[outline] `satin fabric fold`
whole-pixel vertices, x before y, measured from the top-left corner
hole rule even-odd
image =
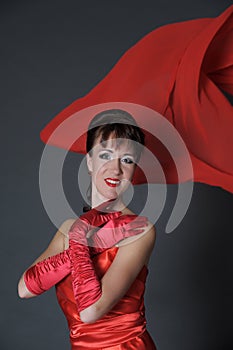
[[[69,250],[65,250],[60,253],[43,260],[28,268],[23,276],[25,284],[29,291],[35,295],[39,295],[53,286],[65,277],[70,271],[70,259]]]
[[[114,308],[103,317],[92,324],[88,324],[81,322],[77,309],[72,288],[72,282],[70,274],[56,285],[56,292],[58,301],[66,317],[70,331],[70,340],[72,350],[76,350],[93,349],[97,350],[104,349],[120,350],[127,349],[150,350],[156,350],[155,344],[146,329],[146,325],[144,299],[145,284],[148,273],[148,268],[144,266],[126,294],[115,306]],[[97,275],[101,279],[113,261],[118,249],[117,247],[113,247],[94,257],[93,261]]]
[[[233,108],[221,90],[233,95],[233,4],[216,18],[203,18],[165,25],[149,33],[126,52],[103,80],[85,96],[78,99],[62,111],[45,126],[40,135],[43,142],[79,153],[86,153],[85,146],[86,136],[81,137],[68,148],[69,142],[69,132],[65,131],[49,140],[50,137],[62,122],[82,109],[99,104],[113,102],[127,102],[146,106],[163,115],[177,130],[186,144],[192,161],[194,176],[192,180],[220,187],[233,193],[233,162],[232,158],[233,142],[232,134],[233,126]],[[167,155],[164,162],[167,166],[165,172],[167,183],[178,183],[177,175],[172,166],[172,160]],[[151,136],[147,135],[146,147],[154,152],[159,161],[163,162],[162,156],[155,152],[160,147]],[[140,184],[148,182],[139,167],[135,174],[133,184]],[[94,115],[87,116],[78,120],[77,127],[87,126]],[[154,177],[149,178],[150,183],[162,183],[154,170]],[[135,120],[140,125],[140,117]]]

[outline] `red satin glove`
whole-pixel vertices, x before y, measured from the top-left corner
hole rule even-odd
[[[24,281],[27,288],[30,292],[36,295],[39,295],[46,291],[59,282],[71,272],[70,249],[68,249],[62,252],[37,263],[26,270],[24,274]],[[83,215],[82,218],[87,224],[95,226],[101,225],[105,222],[110,218],[119,216],[121,213],[116,213],[106,216],[100,213],[96,208]],[[101,204],[98,208],[99,210],[105,208],[109,202]]]
[[[36,295],[39,295],[46,291],[59,282],[71,272],[70,252],[70,248],[63,252],[43,260],[32,266],[25,272],[24,277],[25,284],[30,292]],[[91,257],[106,250],[107,248],[112,246],[121,241],[122,239],[133,236],[144,231],[139,229],[138,228],[147,226],[147,217],[138,217],[135,215],[123,215],[111,220],[101,229],[91,237],[91,243],[93,246],[89,247]],[[90,221],[94,222],[96,219],[97,211],[93,209],[92,213],[88,215]],[[101,218],[101,222],[106,219],[106,216]],[[93,220],[91,219],[93,215]],[[95,212],[95,219],[94,217]]]
[[[49,289],[64,278],[68,274],[70,273],[70,253],[68,249],[58,254],[43,260],[28,268],[24,274],[24,281],[27,288],[30,292],[36,295],[39,295]]]
[[[144,231],[142,228],[148,226],[148,220],[146,217],[134,215],[123,215],[107,222],[101,229],[93,234],[89,240],[90,244],[90,252],[91,256],[95,255],[102,252],[118,243],[122,240],[126,238],[134,236],[143,232]]]
[[[118,217],[122,212],[107,213],[103,214],[94,208],[80,217],[71,227],[69,233],[69,242],[71,262],[71,267],[72,283],[74,295],[77,305],[78,312],[79,312],[96,302],[101,297],[102,291],[100,282],[96,274],[90,254],[86,236],[92,226],[100,226],[108,221]]]

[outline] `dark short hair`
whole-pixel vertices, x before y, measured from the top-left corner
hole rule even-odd
[[[145,136],[141,129],[138,126],[135,120],[130,113],[120,109],[113,109],[109,110],[106,110],[97,114],[92,120],[89,125],[88,128],[86,144],[86,150],[91,156],[93,147],[96,139],[101,136],[100,142],[104,144],[109,138],[112,133],[116,139],[128,139],[133,141],[133,147],[135,151],[136,157],[136,161],[138,161],[140,157],[142,151],[142,147],[145,143]]]

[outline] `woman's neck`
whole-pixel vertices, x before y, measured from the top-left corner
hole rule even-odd
[[[109,205],[106,205],[106,208],[109,209],[116,211],[123,211],[126,207],[126,206],[123,202],[121,198],[119,197],[111,201],[110,200],[103,197],[104,198],[95,198],[97,197],[93,198],[92,199],[91,207],[94,208],[105,202],[108,202],[109,200]]]

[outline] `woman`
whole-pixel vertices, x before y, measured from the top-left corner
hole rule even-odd
[[[66,316],[70,331],[70,338],[72,349],[156,349],[155,344],[146,329],[146,323],[143,297],[148,270],[147,266],[155,241],[155,227],[144,217],[137,217],[123,202],[122,195],[126,190],[131,182],[144,144],[144,135],[130,114],[122,110],[108,110],[96,115],[90,124],[88,129],[86,146],[88,171],[91,176],[91,209],[76,220],[70,219],[64,222],[45,251],[22,276],[19,282],[18,289],[19,297],[28,298],[41,294],[55,284],[58,301]]]

